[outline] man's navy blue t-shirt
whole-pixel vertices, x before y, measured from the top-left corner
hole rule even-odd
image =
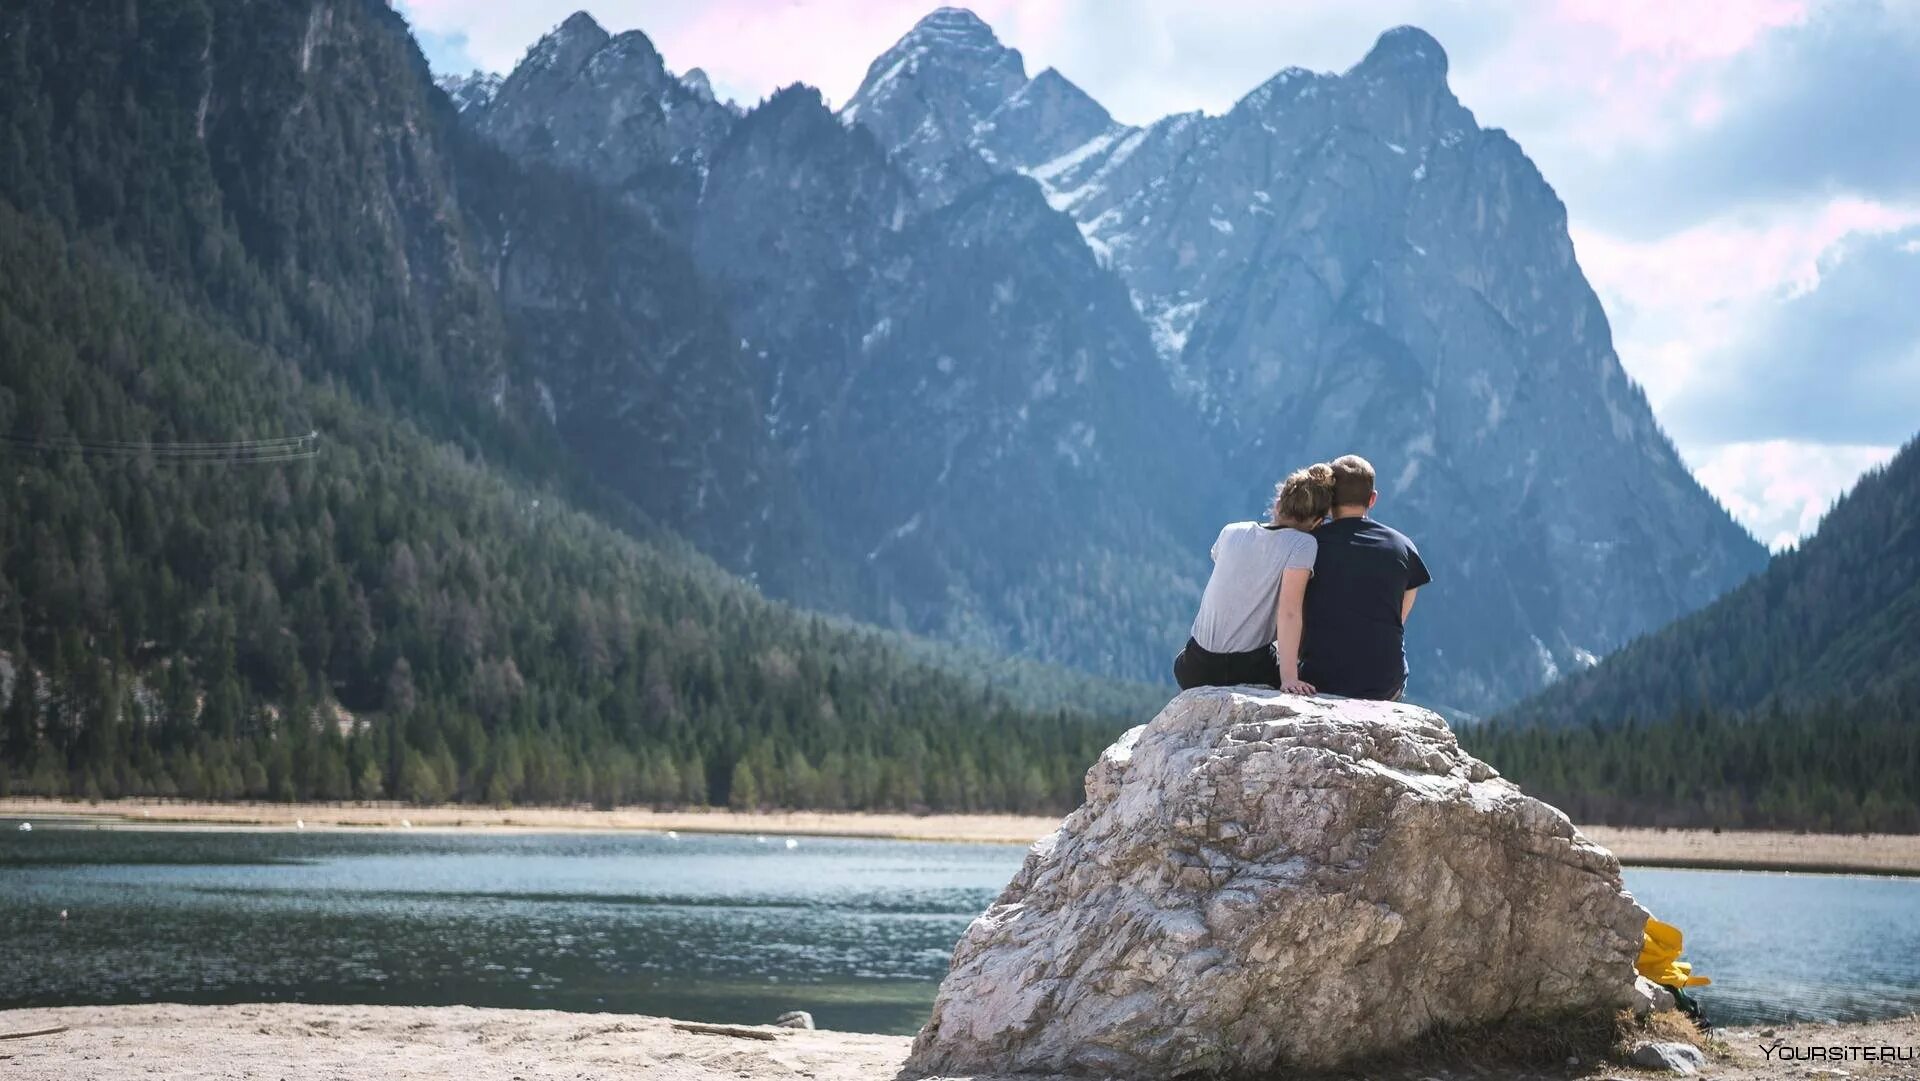
[[[1319,691],[1358,698],[1391,699],[1400,693],[1407,675],[1401,614],[1405,591],[1426,585],[1432,580],[1413,543],[1399,532],[1369,518],[1355,517],[1330,520],[1313,531],[1319,552],[1305,596],[1300,676]]]

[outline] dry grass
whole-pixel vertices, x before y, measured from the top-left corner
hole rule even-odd
[[[1677,1010],[1662,1011],[1637,1020],[1628,1010],[1590,1010],[1471,1025],[1439,1026],[1391,1053],[1323,1075],[1328,1078],[1426,1077],[1441,1069],[1473,1073],[1524,1071],[1567,1074],[1587,1072],[1602,1062],[1624,1065],[1633,1047],[1642,1041],[1681,1042],[1708,1049],[1706,1038],[1693,1021]],[[1300,1078],[1299,1073],[1282,1068],[1273,1077]]]

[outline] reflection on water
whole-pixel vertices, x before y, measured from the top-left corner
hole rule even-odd
[[[1686,957],[1715,982],[1699,992],[1712,1018],[1728,1023],[1793,1020],[1857,1020],[1920,1012],[1920,880],[1877,877],[1627,869],[1628,886],[1646,908],[1685,931]]]
[[[0,822],[0,1006],[156,1000],[208,1003],[269,1000],[502,1006],[651,1013],[703,1020],[766,1021],[787,1009],[810,1009],[823,1027],[905,1033],[918,1028],[959,933],[1009,879],[1022,857],[1015,847],[800,838],[790,850],[781,838],[584,834],[480,834],[63,829],[39,819],[32,834]],[[1853,1018],[1920,1010],[1920,881],[1646,870],[1629,872],[1629,885],[1648,907],[1687,930],[1690,957],[1717,981],[1702,997],[1722,1021],[1820,1017]]]

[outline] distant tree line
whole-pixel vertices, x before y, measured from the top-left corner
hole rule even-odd
[[[1460,730],[1462,744],[1536,796],[1558,806],[1578,822],[1632,826],[1782,829],[1832,832],[1920,832],[1920,691],[1910,684],[1903,689],[1789,710],[1776,706],[1754,715],[1699,706],[1654,721],[1592,722],[1552,726],[1501,720]]]

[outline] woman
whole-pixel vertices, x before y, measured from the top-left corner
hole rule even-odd
[[[1174,661],[1174,675],[1181,688],[1257,684],[1277,687],[1289,694],[1312,694],[1316,690],[1297,676],[1303,600],[1318,549],[1312,531],[1331,511],[1333,472],[1324,462],[1290,474],[1278,487],[1269,523],[1241,522],[1224,527],[1212,549],[1214,565],[1187,645]]]

